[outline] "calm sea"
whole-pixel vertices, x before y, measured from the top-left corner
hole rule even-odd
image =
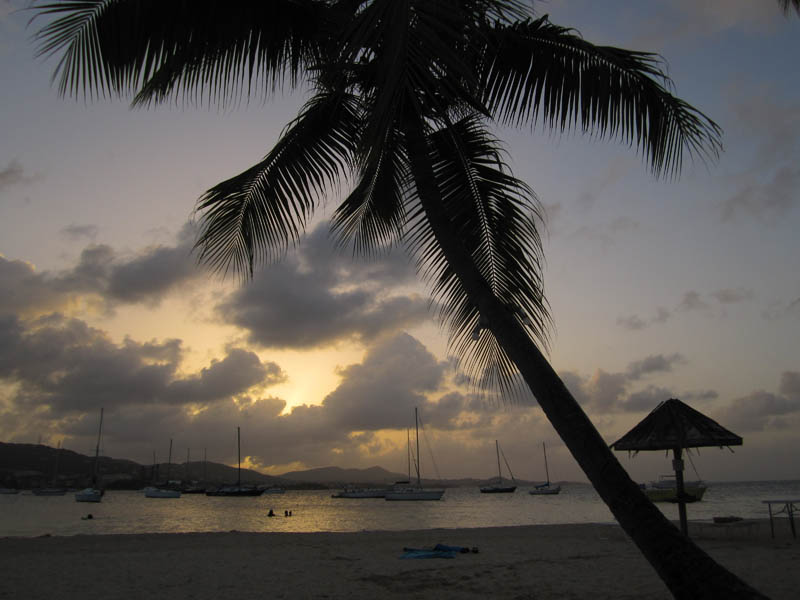
[[[41,497],[25,492],[15,495],[0,495],[0,537],[51,535],[244,531],[260,532],[271,531],[296,532],[381,530],[398,530],[575,523],[610,523],[614,519],[590,485],[565,483],[559,496],[532,496],[522,487],[513,494],[480,494],[477,488],[449,488],[440,502],[388,502],[382,499],[336,499],[331,497],[332,491],[289,491],[281,495],[233,498],[186,495],[179,499],[147,499],[140,491],[108,491],[100,504],[75,503],[73,493],[62,497]],[[714,516],[736,515],[746,518],[767,518],[767,508],[761,501],[767,499],[800,499],[800,481],[769,481],[765,482],[710,483],[703,501],[688,505],[689,519],[709,519]],[[660,507],[669,519],[678,519],[677,505],[659,503]],[[270,507],[280,516],[276,518],[266,517]],[[92,512],[93,520],[81,519]],[[291,509],[292,517],[282,516]]]

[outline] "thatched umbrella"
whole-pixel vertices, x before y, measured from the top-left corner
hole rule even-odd
[[[686,514],[686,498],[684,488],[682,451],[686,448],[709,447],[726,447],[743,444],[742,438],[726,429],[716,422],[677,399],[669,399],[661,403],[644,419],[620,439],[610,445],[616,451],[673,450],[674,455],[673,466],[675,472],[681,529],[685,536],[688,532]]]

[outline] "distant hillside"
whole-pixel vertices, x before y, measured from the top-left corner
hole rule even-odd
[[[94,458],[64,449],[57,449],[39,444],[17,444],[0,442],[0,487],[30,488],[47,486],[51,484],[58,456],[58,485],[76,487],[87,484],[92,471]],[[237,468],[214,462],[193,461],[189,463],[175,464],[142,465],[133,461],[101,456],[99,460],[99,473],[108,488],[138,489],[154,480],[194,480],[214,484],[237,482]],[[285,473],[279,476],[272,476],[248,469],[242,469],[241,478],[243,483],[283,487],[289,489],[314,488],[339,488],[348,484],[365,485],[387,485],[407,478],[407,474],[394,472],[375,466],[365,469],[326,467]],[[450,487],[476,486],[485,485],[489,480],[465,478],[444,481],[424,479],[422,484]],[[518,486],[532,485],[529,481],[517,480]]]
[[[0,442],[0,486],[31,488],[51,485],[57,467],[58,485],[72,487],[85,485],[89,479],[93,470],[94,458],[66,449],[58,449],[40,444],[17,444]],[[98,473],[108,487],[139,488],[155,479],[160,480],[201,480],[211,483],[232,483],[237,481],[237,468],[218,463],[197,461],[186,464],[172,464],[142,465],[133,461],[102,456],[98,460]],[[283,485],[290,482],[247,469],[241,469],[241,482],[266,485]]]
[[[280,478],[290,480],[342,485],[347,484],[368,484],[383,485],[408,478],[405,474],[391,472],[377,466],[364,469],[345,469],[338,467],[328,467],[318,468],[302,471],[294,471],[282,474]]]

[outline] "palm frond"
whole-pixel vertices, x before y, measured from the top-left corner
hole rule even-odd
[[[777,0],[782,7],[784,12],[787,16],[791,9],[794,8],[796,12],[800,15],[800,0]]]
[[[379,249],[386,249],[401,239],[405,221],[404,197],[409,184],[407,162],[395,130],[390,130],[383,144],[375,146],[363,160],[357,185],[337,209],[332,218],[332,228],[340,245],[352,245],[354,253],[368,255]]]
[[[255,264],[273,260],[281,255],[289,245],[297,241],[320,198],[340,181],[341,173],[350,171],[358,139],[359,121],[359,105],[357,97],[341,93],[316,94],[306,105],[300,116],[290,125],[272,151],[258,164],[209,190],[198,202],[197,210],[202,212],[200,234],[195,247],[200,249],[199,260],[224,273],[231,270],[241,275],[252,275]]]
[[[550,23],[546,17],[509,26],[497,25],[489,27],[481,71],[485,102],[492,113],[503,122],[517,125],[540,120],[550,128],[560,130],[577,129],[604,137],[618,138],[642,151],[654,174],[674,176],[680,173],[684,151],[703,160],[716,159],[721,149],[721,130],[716,123],[668,91],[671,82],[661,68],[660,58],[654,54],[593,45],[583,40],[571,30]]]
[[[552,322],[543,292],[542,271],[543,254],[537,223],[541,214],[538,202],[528,186],[511,175],[504,163],[497,142],[487,133],[479,116],[475,115],[434,133],[431,137],[432,158],[435,175],[445,209],[450,216],[456,235],[496,297],[505,304],[523,329],[546,348]],[[440,308],[440,317],[450,330],[449,345],[454,354],[462,357],[465,371],[483,387],[494,387],[508,393],[515,391],[519,381],[516,368],[488,329],[484,329],[477,307],[464,290],[457,275],[444,255],[420,205],[412,203],[409,210],[407,241],[423,277],[431,283],[433,296]]]
[[[207,100],[224,104],[229,100],[256,92],[262,94],[278,85],[287,74],[294,86],[318,52],[318,46],[328,23],[327,4],[310,0],[273,0],[262,2],[212,0],[200,2],[188,2],[152,0],[74,0],[69,2],[35,4],[30,8],[37,14],[32,18],[55,18],[34,34],[40,56],[62,55],[52,76],[61,94],[86,97],[136,95],[136,103],[162,101],[172,94],[196,101]]]

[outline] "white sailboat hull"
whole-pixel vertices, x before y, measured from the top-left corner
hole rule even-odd
[[[347,488],[342,491],[332,495],[333,498],[354,498],[358,499],[367,498],[385,498],[388,489],[382,488]]]
[[[560,493],[561,489],[561,485],[553,486],[545,485],[547,486],[537,487],[529,490],[529,494],[534,495],[556,495]]]
[[[87,488],[80,491],[75,494],[75,498],[76,502],[90,502],[97,503],[101,502],[103,494],[101,490],[94,488]]]
[[[390,501],[436,500],[440,500],[446,490],[427,489],[419,488],[408,488],[397,490],[387,491],[385,495],[385,500]]]
[[[144,490],[145,497],[150,498],[181,498],[181,492],[177,490],[165,489],[153,487],[146,487]]]

